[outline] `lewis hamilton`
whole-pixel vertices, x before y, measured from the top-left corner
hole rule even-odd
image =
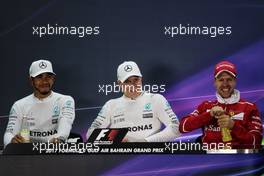
[[[19,100],[14,103],[11,109],[9,117],[9,121],[4,136],[4,144],[5,146],[10,143],[24,143],[26,140],[20,132],[22,124],[22,118],[26,117],[27,123],[27,127],[29,131],[29,142],[60,142],[65,140],[68,138],[75,116],[75,106],[74,100],[71,96],[65,95],[60,94],[52,91],[52,87],[54,83],[55,79],[55,74],[53,70],[51,62],[47,60],[39,60],[32,63],[29,70],[29,77],[31,84],[33,88],[33,94]]]

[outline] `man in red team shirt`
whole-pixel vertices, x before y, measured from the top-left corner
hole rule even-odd
[[[203,128],[202,142],[208,144],[221,144],[230,148],[261,148],[262,132],[263,128],[259,112],[256,105],[240,98],[240,92],[235,89],[237,77],[237,72],[234,64],[227,61],[222,61],[215,66],[214,77],[215,77],[216,97],[217,100],[211,101],[206,101],[199,105],[196,110],[181,120],[179,129],[182,134],[199,128]]]

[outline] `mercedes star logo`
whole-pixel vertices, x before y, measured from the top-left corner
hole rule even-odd
[[[126,65],[124,68],[125,71],[128,72],[132,71],[132,66],[130,65]]]
[[[41,69],[45,69],[47,66],[47,64],[46,63],[42,61],[43,62],[40,62],[39,66]]]

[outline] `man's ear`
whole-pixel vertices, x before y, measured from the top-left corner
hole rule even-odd
[[[237,83],[237,79],[238,78],[234,77],[235,85],[236,87]]]
[[[53,81],[57,80],[56,79],[56,75],[53,75]]]
[[[120,85],[123,83],[119,80],[117,80],[117,84]]]
[[[33,79],[30,75],[28,78],[28,80],[31,86],[33,86]]]
[[[216,79],[218,78],[214,78],[213,82],[214,80],[214,86],[216,89]]]
[[[124,92],[123,87],[123,85],[121,81],[119,80],[117,80],[117,84],[118,84],[121,90],[121,92]]]

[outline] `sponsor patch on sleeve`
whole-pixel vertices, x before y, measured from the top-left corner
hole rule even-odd
[[[235,115],[231,117],[231,119],[236,120],[243,120],[244,116],[244,112],[242,112],[240,113]]]

